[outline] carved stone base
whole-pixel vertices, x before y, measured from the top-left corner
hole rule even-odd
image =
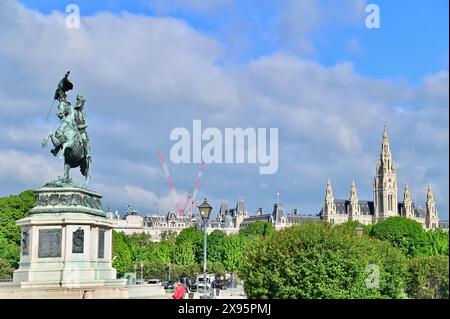
[[[54,187],[44,186],[36,191],[37,195],[36,205],[30,212],[30,216],[16,222],[22,231],[21,252],[19,267],[13,274],[13,283],[23,288],[44,288],[59,287],[74,288],[98,286],[125,286],[127,280],[116,280],[116,271],[112,266],[112,221],[108,220],[101,209],[101,196],[95,192],[75,187]]]
[[[31,214],[52,213],[84,213],[99,216],[106,216],[102,210],[101,195],[87,189],[78,187],[73,183],[63,184],[58,184],[56,181],[49,183],[35,191],[37,195],[36,201],[36,205],[30,212]]]

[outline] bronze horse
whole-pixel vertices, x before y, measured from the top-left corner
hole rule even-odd
[[[57,132],[50,132],[44,139],[41,146],[46,148],[49,137],[50,138],[55,148],[50,151],[55,156],[59,156],[60,158],[64,158],[64,179],[69,181],[69,170],[72,168],[80,167],[81,174],[85,177],[85,186],[89,182],[90,176],[89,174],[90,160],[85,152],[81,136],[74,119],[74,112],[72,107],[69,102],[62,100],[59,105],[57,114],[60,119],[60,125],[56,131]]]

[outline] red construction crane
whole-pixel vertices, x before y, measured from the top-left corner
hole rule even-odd
[[[193,210],[193,206],[198,206],[196,202],[196,198],[198,193],[198,190],[200,186],[203,173],[205,168],[205,164],[201,162],[197,178],[195,184],[194,190],[192,198],[190,198],[190,216],[192,217]]]
[[[175,187],[170,174],[167,164],[161,151],[161,150],[158,149],[157,153],[159,157],[163,167],[167,181],[168,184],[171,192],[172,198],[176,206],[178,216],[184,216],[184,209],[182,208],[178,199],[178,196],[176,192]]]
[[[192,217],[193,213],[193,208],[197,206],[196,199],[201,182],[202,176],[205,168],[205,164],[201,162],[194,188],[193,194],[192,198],[189,193],[187,196],[186,201],[183,207],[180,204],[176,190],[172,178],[168,169],[167,164],[161,151],[158,149],[157,153],[158,153],[161,162],[166,176],[169,187],[171,192],[172,198],[176,206],[178,216],[184,216],[184,212],[186,211],[186,208],[188,208],[190,217]]]

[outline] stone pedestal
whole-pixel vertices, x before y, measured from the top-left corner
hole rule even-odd
[[[106,218],[101,205],[101,196],[95,192],[69,184],[50,183],[36,191],[37,195],[36,205],[30,212],[30,216],[17,221],[22,233],[20,262],[19,267],[14,273],[13,283],[23,288],[85,288],[125,287],[126,280],[116,279],[116,271],[112,266],[112,222]]]

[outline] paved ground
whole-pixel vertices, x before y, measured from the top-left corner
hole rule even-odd
[[[240,285],[239,285],[235,288],[229,288],[224,290],[220,290],[219,295],[214,297],[216,298],[214,299],[246,299],[246,297],[242,286]],[[203,295],[203,292],[194,292],[194,299],[200,299],[200,295]],[[171,298],[171,297],[173,293],[168,293],[166,294],[167,298]]]
[[[217,299],[246,299],[245,293],[243,287],[240,285],[238,285],[237,288],[229,289],[220,291],[219,296],[217,296]]]

